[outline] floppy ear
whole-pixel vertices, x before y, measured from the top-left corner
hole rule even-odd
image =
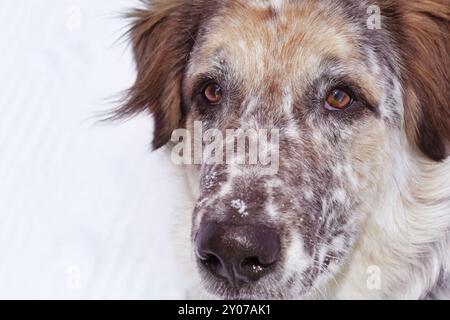
[[[450,60],[450,6],[448,0],[401,0],[399,8],[403,38],[400,49],[403,55],[404,69],[403,85],[405,101],[405,118],[406,128],[409,139],[417,145],[422,152],[430,158],[437,161],[443,160],[448,157],[450,149],[450,86],[449,82]]]
[[[203,18],[207,13],[207,9],[215,1],[197,0],[154,0],[145,2],[148,8],[135,10],[128,15],[132,20],[132,26],[128,33],[132,43],[137,70],[137,76],[134,84],[128,91],[123,104],[115,113],[116,118],[133,115],[147,109],[153,115],[155,126],[153,144],[154,149],[160,148],[169,141],[173,130],[183,125],[184,119],[181,96],[181,84],[190,53],[193,47],[198,30]]]

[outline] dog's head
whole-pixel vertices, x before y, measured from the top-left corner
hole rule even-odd
[[[174,129],[185,128],[194,134],[195,124],[200,124],[200,130],[215,129],[224,136],[228,129],[277,130],[277,143],[268,145],[277,153],[277,170],[271,174],[262,174],[261,165],[202,161],[191,168],[197,178],[196,195],[199,199],[192,216],[192,232],[197,268],[209,292],[226,298],[277,298],[300,297],[335,276],[347,261],[372,205],[383,200],[378,198],[379,190],[390,181],[396,158],[408,149],[438,161],[447,157],[450,132],[448,73],[448,8],[444,1],[381,1],[374,8],[369,1],[255,0],[152,0],[149,8],[135,11],[131,34],[137,65],[137,79],[119,113],[126,115],[149,109],[155,118],[154,148],[169,144]]]

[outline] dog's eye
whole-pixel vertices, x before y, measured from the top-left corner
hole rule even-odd
[[[222,88],[216,83],[210,83],[204,87],[202,94],[204,99],[209,103],[212,104],[217,104],[221,102],[222,100],[223,93],[222,92]]]
[[[341,89],[333,89],[329,94],[326,99],[325,108],[331,110],[343,110],[347,108],[352,104],[353,100],[352,96],[348,93],[345,91]]]

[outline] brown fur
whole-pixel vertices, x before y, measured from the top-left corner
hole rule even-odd
[[[384,2],[383,15],[390,12],[389,23],[398,30],[393,35],[398,44],[403,67],[403,86],[405,97],[405,123],[408,138],[417,145],[421,151],[434,160],[442,160],[448,156],[450,140],[450,90],[448,74],[450,67],[450,44],[449,35],[450,7],[446,0],[422,0],[418,1],[398,0]],[[182,106],[181,87],[184,69],[198,32],[202,20],[211,16],[219,8],[215,1],[156,0],[151,2],[151,10],[136,10],[129,15],[133,20],[129,34],[132,40],[138,74],[135,83],[129,91],[125,103],[115,113],[116,117],[128,116],[148,109],[155,118],[155,128],[153,144],[155,150],[167,143],[173,130],[184,125],[184,110]],[[263,18],[269,19],[274,16],[273,10],[268,10]]]
[[[402,34],[400,34],[400,50],[404,68],[403,73],[403,84],[405,95],[405,120],[408,137],[417,144],[421,151],[434,160],[442,160],[448,156],[450,139],[450,88],[448,75],[450,68],[450,3],[446,0],[426,0],[414,1],[402,0],[393,2],[398,4],[398,11]]]
[[[136,10],[128,15],[133,21],[129,33],[133,46],[134,55],[137,67],[137,77],[134,85],[129,89],[125,103],[115,113],[115,117],[129,116],[148,109],[154,117],[155,125],[153,145],[155,149],[162,147],[170,138],[172,131],[180,126],[183,116],[181,93],[180,88],[186,63],[195,40],[201,20],[201,16],[209,14],[204,8],[212,9],[213,5],[204,6],[205,0],[186,1],[174,0],[158,0],[152,2],[152,10]]]
[[[240,165],[235,157],[226,163],[209,162],[211,155],[206,155],[199,164],[189,159],[186,164],[195,208],[192,212],[190,234],[196,270],[207,292],[227,299],[302,297],[313,293],[313,289],[334,279],[352,258],[353,250],[359,246],[360,233],[373,218],[382,230],[362,254],[377,256],[378,239],[391,239],[392,233],[398,234],[396,219],[410,199],[407,181],[417,175],[420,150],[430,158],[439,161],[447,157],[449,138],[448,30],[449,10],[442,0],[381,0],[382,30],[367,27],[369,1],[332,0],[316,1],[232,0],[228,1],[188,0],[150,0],[148,10],[137,10],[131,16],[134,20],[130,31],[138,72],[136,81],[118,115],[129,115],[148,109],[155,119],[154,147],[158,148],[169,142],[173,129],[188,126],[187,142],[199,132],[213,129],[223,135],[230,129],[275,129],[280,139],[261,149],[275,150],[276,174],[263,174],[263,165]],[[229,270],[229,263],[198,254],[202,246],[196,240],[211,223],[238,226],[262,226],[275,230],[280,237],[281,252],[270,272],[256,282],[237,283],[236,270]],[[330,91],[343,86],[355,99],[345,110],[333,110],[325,103]],[[222,88],[221,102],[212,105],[204,94],[205,84],[216,83]],[[432,278],[417,292],[411,288],[410,296],[419,297],[431,290]],[[244,158],[250,149],[244,146],[238,156]],[[404,247],[410,255],[415,244],[410,242]],[[423,237],[422,232],[411,229],[411,236]],[[359,268],[364,268],[370,259],[363,258]],[[388,247],[393,257],[397,252],[396,246]],[[436,168],[445,164],[427,161]],[[257,261],[253,266],[266,268]],[[444,185],[443,198],[448,196]],[[360,277],[354,273],[349,273],[350,277]]]

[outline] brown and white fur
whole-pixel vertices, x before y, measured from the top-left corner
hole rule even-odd
[[[303,298],[417,299],[450,297],[450,162],[448,158],[450,137],[449,34],[450,7],[447,0],[388,0],[372,1],[326,0],[156,0],[144,2],[144,7],[133,12],[130,33],[137,66],[137,78],[117,116],[128,116],[147,110],[153,115],[155,123],[153,147],[171,149],[171,134],[177,127],[192,130],[194,121],[202,121],[205,127],[224,131],[229,128],[280,128],[280,168],[276,175],[260,176],[257,169],[230,165],[189,165],[178,169],[187,182],[183,196],[188,203],[186,210],[178,212],[183,238],[178,251],[188,259],[189,277],[192,281],[191,297],[294,299]],[[277,229],[281,239],[281,257],[274,272],[255,283],[233,290],[224,282],[209,276],[198,262],[195,253],[195,237],[205,222],[213,220],[269,225]],[[329,89],[338,85],[349,86],[358,98],[349,110],[333,112],[323,108],[323,99]],[[220,82],[224,90],[224,102],[219,106],[204,106],[197,96],[198,84],[205,78]],[[381,10],[381,29],[372,29],[367,26],[369,5],[378,5]],[[235,214],[232,202],[235,198],[244,201],[248,213],[244,216]],[[370,286],[371,269],[379,273],[379,286]]]

